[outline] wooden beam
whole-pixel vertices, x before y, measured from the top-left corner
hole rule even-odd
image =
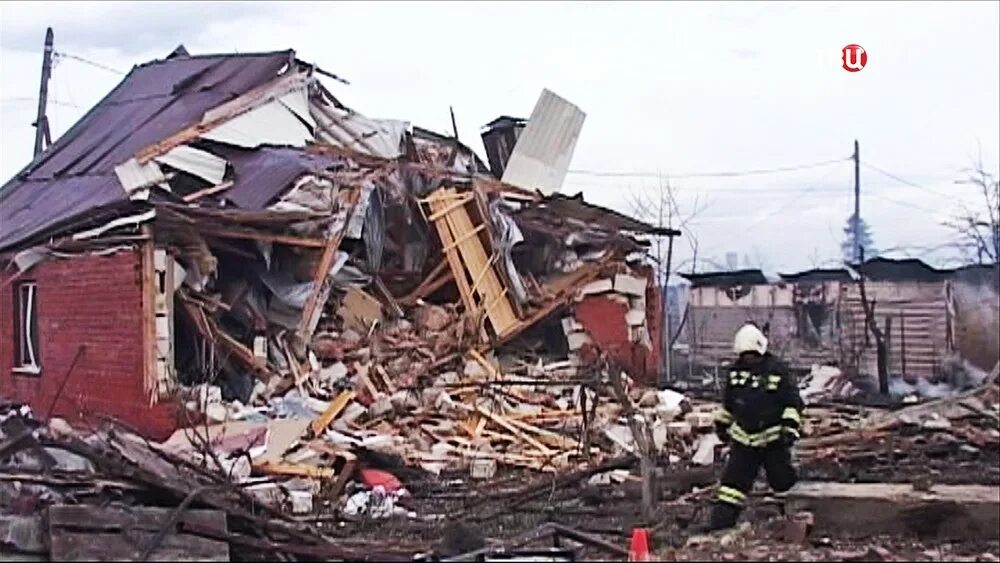
[[[184,202],[192,202],[207,196],[215,194],[229,189],[234,185],[234,181],[227,181],[218,185],[209,187],[192,193],[183,197]]]
[[[442,260],[421,283],[418,287],[405,296],[397,300],[399,304],[407,306],[412,306],[419,300],[435,292],[441,287],[451,280],[452,276],[446,260]]]
[[[297,246],[316,248],[324,248],[328,243],[324,240],[261,232],[238,229],[225,228],[203,225],[198,225],[197,230],[206,235],[222,238],[252,240],[276,243]]]
[[[338,197],[341,204],[351,206],[344,224],[339,231],[324,244],[324,250],[313,277],[314,287],[305,304],[297,332],[305,341],[312,335],[322,311],[322,305],[326,300],[330,292],[329,274],[336,252],[340,245],[356,209],[360,191],[355,189],[350,191],[343,197]]]
[[[276,463],[263,463],[252,466],[255,470],[274,475],[297,476],[318,479],[329,479],[336,476],[336,472],[331,468],[325,468],[302,464]]]
[[[474,410],[524,441],[539,451],[546,456],[552,456],[555,454],[543,444],[521,430],[502,417],[491,412],[477,405]]]
[[[324,431],[329,425],[346,407],[356,396],[355,390],[347,390],[340,393],[330,404],[321,416],[312,422],[311,427],[314,434],[318,435]]]

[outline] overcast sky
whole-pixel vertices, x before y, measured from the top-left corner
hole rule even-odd
[[[165,56],[182,42],[192,54],[295,49],[299,56],[349,80],[351,85],[328,84],[344,103],[371,117],[397,118],[444,133],[451,130],[448,106],[454,106],[460,138],[484,156],[478,129],[500,114],[528,117],[543,87],[577,104],[587,115],[571,168],[578,171],[647,174],[617,177],[571,172],[562,190],[628,212],[635,194],[655,194],[664,177],[671,179],[683,215],[698,210],[684,235],[697,238],[700,256],[724,264],[727,251],[772,270],[789,272],[838,259],[842,228],[853,207],[853,139],[860,140],[862,161],[906,181],[902,182],[862,166],[862,216],[870,223],[877,246],[945,265],[952,253],[935,249],[952,237],[940,224],[964,205],[983,205],[970,187],[954,184],[980,152],[987,168],[996,173],[1000,164],[1000,2],[976,2],[500,3],[398,3],[0,2],[0,175],[4,181],[30,161],[42,46],[46,25],[55,29],[55,50],[126,72],[135,64]],[[54,137],[62,134],[122,78],[118,74],[63,56],[52,73],[49,112]],[[869,56],[867,68],[854,74],[841,69],[841,48],[848,43],[862,44]],[[837,159],[842,162],[790,172],[729,177],[690,177],[697,174],[792,167]],[[680,241],[677,262],[691,260],[689,239]]]

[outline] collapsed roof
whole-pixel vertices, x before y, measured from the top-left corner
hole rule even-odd
[[[178,325],[156,338],[182,340],[159,359],[189,376],[175,379],[166,366],[146,386],[154,396],[172,393],[176,382],[198,384],[222,371],[238,378],[251,374],[263,382],[300,379],[319,368],[310,352],[316,334],[339,334],[351,324],[371,338],[381,312],[396,320],[425,299],[456,306],[473,324],[478,346],[501,346],[567,306],[581,287],[601,277],[610,279],[644,265],[648,237],[678,234],[584,202],[581,196],[542,195],[535,185],[514,186],[497,180],[474,152],[458,140],[399,120],[369,118],[345,106],[324,87],[317,75],[334,76],[296,58],[292,51],[247,55],[191,56],[179,48],[168,58],[135,67],[121,83],[65,135],[0,190],[0,248],[22,272],[47,256],[152,243],[159,267],[174,273],[175,285],[165,298],[178,312]],[[652,349],[641,312],[629,324],[629,335]],[[556,108],[574,116],[577,135],[583,114],[559,100]],[[569,164],[565,150],[551,163],[554,174]],[[450,359],[439,346],[432,353],[434,366]],[[222,357],[202,352],[204,342],[227,352]],[[532,148],[545,156],[550,148],[537,139]],[[635,294],[636,307],[645,308],[644,297]],[[257,353],[260,339],[267,343],[267,352]],[[546,189],[558,188],[546,174]],[[469,346],[460,338],[447,346]]]

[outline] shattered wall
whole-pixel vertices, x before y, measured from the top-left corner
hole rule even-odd
[[[95,421],[97,413],[114,416],[153,438],[165,438],[174,430],[176,418],[170,402],[151,405],[143,377],[150,365],[148,331],[144,321],[142,258],[140,250],[124,249],[105,256],[84,256],[43,261],[10,284],[10,275],[0,276],[0,397],[29,404],[37,416],[44,417],[49,413],[75,421]],[[37,282],[37,324],[40,347],[40,374],[14,374],[15,332],[14,288],[26,281]]]
[[[635,295],[630,296],[617,292],[588,295],[574,305],[574,317],[588,335],[591,342],[629,370],[630,375],[643,384],[656,387],[659,383],[661,322],[662,314],[660,292],[652,282],[652,274],[646,271],[646,284],[640,299]],[[641,318],[632,318],[637,315],[631,311],[642,311]]]

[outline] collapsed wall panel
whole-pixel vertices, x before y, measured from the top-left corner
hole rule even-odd
[[[442,247],[467,312],[473,315],[484,314],[495,337],[502,338],[517,327],[518,319],[508,296],[508,290],[503,284],[495,269],[499,256],[490,243],[488,225],[474,192],[459,192],[452,188],[441,188],[422,201],[428,207],[427,220],[434,225],[440,239]]]

